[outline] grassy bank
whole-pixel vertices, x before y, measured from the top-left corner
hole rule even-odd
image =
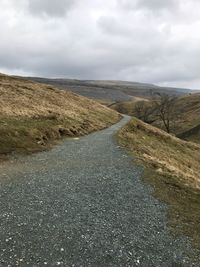
[[[200,249],[200,164],[200,146],[193,143],[184,141],[172,136],[161,130],[140,121],[134,118],[132,121],[119,131],[119,142],[135,155],[139,161],[144,162],[146,167],[145,180],[147,181],[155,187],[155,195],[169,205],[169,220],[170,224],[173,228],[175,233],[184,233],[191,237]]]
[[[0,75],[0,158],[4,158],[11,153],[31,153],[47,149],[58,140],[65,136],[80,136],[105,128],[118,121],[120,117],[118,113],[105,107],[98,103],[89,99],[74,94],[70,92],[63,91],[50,86],[36,83],[4,75]]]

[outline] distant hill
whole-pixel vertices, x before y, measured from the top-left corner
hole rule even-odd
[[[118,121],[120,117],[118,113],[90,99],[80,96],[68,91],[57,89],[52,86],[38,83],[20,78],[0,74],[0,159],[2,154],[9,154],[12,152],[30,152],[39,151],[47,148],[51,142],[64,136],[78,136],[90,133],[96,130],[102,129]]]
[[[53,79],[34,77],[26,77],[26,79],[41,83],[45,83],[65,90],[69,90],[74,92],[80,95],[92,98],[98,100],[106,100],[112,102],[126,101],[131,99],[134,97],[142,97],[148,98],[152,93],[157,92],[164,93],[162,92],[167,92],[168,94],[177,95],[179,96],[188,94],[192,92],[191,90],[178,88],[162,87],[151,84],[146,83],[130,82],[126,81],[122,81],[92,80],[87,80],[65,79]]]

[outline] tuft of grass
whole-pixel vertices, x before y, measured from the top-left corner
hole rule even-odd
[[[126,147],[138,160],[143,162],[146,166],[145,181],[153,185],[155,189],[155,195],[160,199],[169,205],[169,221],[170,225],[176,234],[185,234],[191,237],[196,245],[200,248],[200,164],[200,146],[191,142],[187,142],[179,139],[174,136],[170,135],[163,131],[147,124],[134,118],[124,128],[119,131],[118,136],[120,144]]]

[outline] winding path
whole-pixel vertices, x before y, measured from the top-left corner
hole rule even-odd
[[[27,158],[17,159],[0,167],[0,266],[5,267],[24,266],[51,266],[98,267],[121,266],[168,267],[193,266],[187,256],[192,250],[187,239],[174,240],[166,227],[166,207],[151,195],[151,188],[141,182],[142,168],[134,166],[132,159],[124,150],[118,146],[114,136],[118,129],[130,120],[126,117],[117,124],[105,130],[88,135],[79,139],[68,139],[61,145],[48,152],[41,153]]]

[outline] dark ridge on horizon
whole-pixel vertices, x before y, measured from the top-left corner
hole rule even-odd
[[[62,78],[52,78],[32,77],[28,77],[14,76],[18,77],[36,82],[48,84],[68,91],[71,91],[80,95],[98,100],[110,101],[111,102],[126,101],[135,97],[149,98],[152,94],[156,92],[161,93],[166,93],[172,95],[180,96],[185,95],[192,93],[198,92],[198,90],[188,89],[184,88],[166,87],[156,85],[149,83],[145,83],[126,81],[116,80],[85,80]]]

